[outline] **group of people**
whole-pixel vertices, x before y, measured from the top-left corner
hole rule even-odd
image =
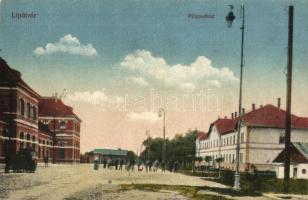
[[[137,171],[141,171],[145,170],[147,172],[157,172],[160,167],[163,173],[164,172],[165,172],[167,168],[168,171],[176,173],[178,171],[179,165],[178,161],[167,162],[167,167],[164,162],[160,163],[159,160],[151,161],[152,160],[147,160],[143,163],[140,159],[137,163]],[[133,159],[125,161],[124,159],[105,159],[102,161],[103,167],[104,169],[108,169],[123,170],[124,166],[127,171],[135,171],[136,161],[136,160]]]

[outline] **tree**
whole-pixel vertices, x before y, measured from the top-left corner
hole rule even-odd
[[[132,151],[128,151],[127,154],[127,160],[129,161],[133,160],[137,160],[138,156]]]
[[[192,167],[195,159],[195,147],[196,131],[189,131],[183,135],[184,134],[177,134],[173,139],[169,140],[168,138],[165,140],[166,148],[165,156],[166,162],[172,163],[178,160],[180,167],[184,168],[188,168]],[[143,141],[143,145],[145,146],[145,150],[141,152],[140,157],[145,160],[148,158],[152,161],[157,160],[162,161],[162,151],[163,139],[160,137],[152,138],[150,137]]]
[[[207,164],[209,170],[210,162],[212,161],[212,157],[210,156],[205,156],[205,158],[204,159]]]
[[[219,157],[214,160],[218,163],[219,167],[219,179],[221,176],[221,162],[225,161],[224,160],[224,158],[223,157]]]

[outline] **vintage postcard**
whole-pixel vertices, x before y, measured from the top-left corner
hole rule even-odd
[[[298,0],[138,0],[0,0],[0,199],[40,199],[44,200],[125,199],[157,200],[168,199],[243,199],[308,199],[308,0]]]

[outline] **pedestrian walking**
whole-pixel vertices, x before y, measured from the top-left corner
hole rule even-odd
[[[150,160],[147,160],[145,164],[146,168],[146,172],[150,171],[149,170],[150,162]]]
[[[165,163],[164,160],[161,164],[162,172],[165,172]]]
[[[119,160],[117,158],[115,161],[115,169],[118,170]]]
[[[105,169],[107,166],[107,160],[105,158],[103,161],[103,168]]]
[[[124,163],[124,160],[122,158],[120,161],[120,165],[119,170],[123,170],[122,169]]]
[[[133,158],[131,161],[131,170],[134,171],[135,161]]]
[[[45,167],[48,167],[48,163],[49,159],[48,156],[44,156],[44,159]]]

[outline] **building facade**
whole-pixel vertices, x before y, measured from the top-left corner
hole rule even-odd
[[[21,77],[21,73],[9,67],[7,63],[0,57],[0,150],[0,162],[4,162],[6,156],[9,157],[18,153],[21,149],[26,148],[30,149],[32,151],[34,159],[40,162],[45,158],[53,158],[56,154],[58,157],[61,147],[62,147],[52,131],[50,131],[50,126],[47,126],[41,123],[45,118],[39,119],[40,108],[39,108],[44,100],[41,96],[25,83]],[[74,144],[78,149],[75,153],[73,161],[78,161],[79,157],[79,144],[80,140],[78,139]],[[65,154],[65,159],[58,159],[54,162],[61,162],[64,160],[69,160],[71,154]],[[63,107],[59,107],[59,112],[61,112]],[[78,130],[80,130],[80,123],[78,123]],[[69,122],[67,127],[71,127],[70,122]],[[73,115],[79,119],[79,118],[75,115]]]
[[[273,161],[280,152],[284,149],[285,119],[285,111],[278,106],[268,105],[256,109],[253,104],[253,109],[242,116],[242,123],[239,141],[240,141],[240,154],[239,159],[241,171],[250,171],[254,169],[263,170],[274,170]],[[196,156],[203,158],[207,156],[211,156],[211,165],[218,168],[217,158],[222,158],[221,166],[226,169],[235,170],[236,153],[238,118],[236,113],[233,113],[231,118],[218,119],[210,125],[208,133],[199,134],[196,140]],[[292,121],[291,142],[308,142],[308,118],[292,115]],[[204,161],[198,164],[203,165],[207,164]]]
[[[59,162],[80,162],[80,125],[81,121],[75,113],[74,113],[72,108],[64,104],[61,99],[59,99],[56,97],[41,97],[39,104],[39,123],[45,126],[45,130],[49,130],[54,136],[53,140],[54,142],[54,150],[55,156],[50,158],[57,160],[55,161]]]

